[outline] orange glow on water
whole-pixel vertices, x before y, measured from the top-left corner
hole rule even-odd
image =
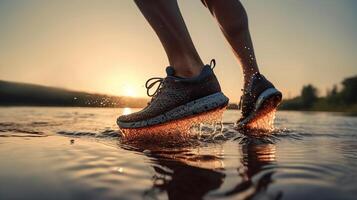
[[[126,108],[123,109],[122,115],[127,115],[132,113],[133,112],[131,108],[126,107]]]

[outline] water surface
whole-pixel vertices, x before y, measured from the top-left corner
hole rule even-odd
[[[233,129],[232,124],[239,116],[239,112],[230,110],[225,112],[223,120],[225,122],[223,133],[214,138],[209,136],[210,127],[203,128],[205,134],[198,138],[192,138],[193,144],[177,146],[167,146],[153,143],[150,147],[125,144],[114,121],[118,115],[133,111],[129,109],[83,108],[14,107],[2,107],[0,111],[0,199],[356,199],[357,191],[357,118],[334,113],[300,112],[277,112],[276,129],[270,136],[259,138],[250,138]]]

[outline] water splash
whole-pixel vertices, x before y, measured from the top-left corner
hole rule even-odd
[[[262,113],[257,119],[248,124],[247,127],[249,129],[256,130],[260,130],[260,132],[270,133],[270,132],[274,131],[274,122],[276,114],[276,109],[274,109],[267,112]]]
[[[281,100],[281,96],[275,96],[266,101],[265,101],[261,107],[257,112],[254,117],[243,129],[244,132],[250,135],[256,136],[265,135],[269,135],[273,130],[274,132],[274,122],[276,114],[276,109],[279,104],[280,104]]]
[[[134,129],[120,129],[124,137],[123,138],[124,142],[129,143],[151,144],[158,145],[176,145],[186,143],[184,144],[192,143],[192,138],[199,136],[202,130],[197,133],[197,126],[202,128],[200,124],[205,123],[210,123],[216,126],[218,121],[220,124],[222,120],[222,115],[226,108],[222,108],[207,112],[194,116],[185,118],[154,126]],[[216,133],[216,127],[212,130]],[[221,126],[221,130],[223,130],[223,126]]]

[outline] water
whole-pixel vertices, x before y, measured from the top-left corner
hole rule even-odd
[[[239,112],[230,110],[225,112],[223,118],[224,126],[221,134],[210,135],[211,126],[202,127],[202,134],[192,138],[181,146],[175,142],[171,145],[166,145],[161,142],[140,145],[123,142],[115,122],[116,117],[124,112],[129,113],[131,109],[19,107],[0,108],[0,199],[356,199],[357,191],[357,118],[338,114],[307,112],[277,112],[275,130],[271,135],[258,138],[247,137],[234,129],[232,124],[239,116]]]

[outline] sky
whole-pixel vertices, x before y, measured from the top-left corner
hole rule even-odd
[[[0,80],[32,83],[75,90],[117,95],[146,97],[145,81],[150,77],[165,76],[165,68],[169,63],[157,37],[132,0],[0,0]],[[293,97],[298,95],[302,86],[310,83],[318,87],[322,96],[334,84],[340,83],[344,78],[357,74],[357,0],[274,0],[270,1],[250,0],[241,0],[248,13],[250,29],[260,70],[267,77],[282,91],[285,97]],[[199,0],[179,0],[179,5],[194,43],[204,62],[209,63],[210,59],[215,58],[217,62],[215,70],[224,92],[233,102],[237,102],[241,94],[242,76],[240,65],[222,34],[215,20]]]

